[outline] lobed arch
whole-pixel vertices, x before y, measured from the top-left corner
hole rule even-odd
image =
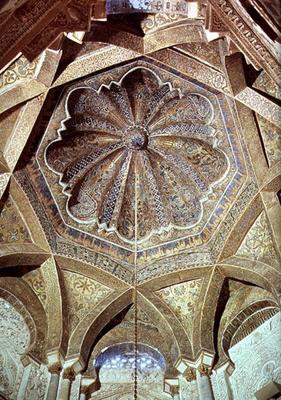
[[[157,383],[158,391],[154,386],[156,382],[152,376],[153,381],[147,388],[147,374],[145,371],[145,380],[142,385],[140,382],[138,393],[146,394],[145,399],[151,398],[156,399],[170,398],[168,395],[163,392],[163,394],[159,394],[159,383],[161,388],[163,387],[162,378],[164,382],[166,368],[167,364],[164,355],[156,348],[142,342],[138,342],[138,351],[140,352],[140,356],[150,360],[153,369],[157,376]],[[108,369],[112,369],[112,358],[115,359],[127,358],[127,362],[130,362],[129,358],[130,354],[134,354],[135,348],[133,341],[126,341],[124,342],[119,342],[110,346],[104,347],[100,349],[97,356],[94,360],[95,368],[99,381],[99,375],[102,375],[102,368],[107,365]],[[107,397],[110,391],[110,398],[116,394],[117,398],[121,398],[119,393],[122,393],[122,399],[124,393],[127,395],[134,393],[131,390],[133,381],[131,385],[130,381],[133,377],[126,376],[129,378],[129,382],[125,380],[124,382],[117,385],[113,383],[116,378],[113,373],[113,378],[112,385],[105,374],[105,377],[100,376],[100,383],[95,387],[99,389],[91,396],[94,398],[100,398]],[[147,364],[139,367],[148,372]],[[141,374],[141,369],[139,371]]]
[[[117,343],[107,347],[101,350],[95,360],[95,366],[100,369],[107,358],[112,356],[112,355],[121,353],[127,351],[134,352],[134,342],[124,342],[122,343]],[[165,359],[159,350],[147,344],[143,343],[138,343],[137,347],[139,352],[146,352],[154,358],[162,369],[164,370],[166,365]]]
[[[46,340],[48,329],[47,320],[45,311],[41,303],[35,294],[23,281],[18,278],[8,277],[0,278],[0,296],[15,307],[15,308],[24,318],[30,331],[31,341],[26,356],[40,363],[45,363]],[[11,292],[11,287],[14,290]]]
[[[219,360],[216,368],[230,360],[229,349],[249,334],[260,325],[268,319],[277,313],[280,308],[271,293],[258,287],[250,286],[241,286],[238,290],[237,289],[229,299],[222,317],[219,331],[218,342],[218,350]]]

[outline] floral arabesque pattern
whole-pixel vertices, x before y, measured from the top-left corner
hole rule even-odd
[[[212,186],[224,177],[228,168],[228,161],[224,153],[218,149],[214,129],[211,125],[213,117],[213,108],[209,100],[200,94],[182,94],[179,89],[173,89],[170,83],[162,83],[155,73],[145,68],[132,69],[117,83],[112,81],[109,87],[103,86],[97,91],[89,87],[76,88],[69,94],[66,101],[67,117],[63,122],[57,139],[46,148],[46,161],[50,169],[60,176],[60,184],[66,197],[66,209],[69,215],[79,223],[97,225],[99,229],[104,229],[108,232],[115,232],[125,241],[129,242],[135,239],[135,220],[137,215],[138,226],[137,239],[142,242],[154,234],[160,234],[171,229],[185,229],[198,223],[202,215],[204,202],[212,191]]]
[[[73,273],[68,271],[64,271],[64,277],[66,284],[66,289],[67,299],[71,310],[73,310],[69,315],[69,322],[71,331],[73,331],[79,322],[89,313],[95,308],[98,307],[99,303],[111,293],[111,289],[94,280],[80,274]]]
[[[0,301],[0,312],[1,320],[0,331],[1,343],[3,346],[3,348],[12,348],[14,352],[15,352],[21,355],[25,353],[30,343],[30,333],[28,328],[21,314],[9,303],[5,300],[1,298]]]
[[[30,62],[23,56],[22,56],[14,62],[10,67],[1,74],[0,75],[0,90],[1,90],[7,86],[18,82],[27,79],[31,79],[35,73],[39,61],[38,59],[32,62]]]
[[[252,259],[261,261],[270,265],[278,267],[280,263],[273,242],[269,224],[264,210],[263,210],[247,233],[240,246],[237,252],[237,255],[245,257]]]
[[[189,337],[191,337],[192,331],[191,333],[193,318],[197,301],[199,297],[201,285],[201,279],[190,281],[178,284],[159,290],[156,294],[166,303],[167,303],[182,323]]]
[[[11,197],[9,197],[6,202],[1,212],[0,219],[0,245],[8,243],[30,243],[31,239],[29,233],[25,224],[16,205]]]
[[[23,368],[20,357],[26,353],[30,344],[30,332],[23,316],[16,310],[14,306],[4,299],[0,297],[0,393],[4,395],[7,398],[16,398],[17,393],[17,385],[23,372]]]

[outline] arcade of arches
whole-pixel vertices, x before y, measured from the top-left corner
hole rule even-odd
[[[280,11],[280,0],[3,0],[0,5],[0,398],[6,400],[137,400],[264,400],[281,398],[281,321],[280,317],[281,283],[281,126]]]

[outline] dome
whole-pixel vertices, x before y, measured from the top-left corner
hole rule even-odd
[[[124,75],[119,82],[112,81],[108,86],[102,85],[98,90],[88,87],[77,87],[70,92],[66,101],[67,118],[63,122],[58,137],[48,145],[45,152],[48,167],[60,177],[59,181],[63,194],[67,197],[66,210],[72,219],[82,224],[97,225],[98,229],[116,233],[124,242],[133,242],[136,234],[139,243],[154,235],[170,229],[180,230],[196,225],[202,216],[203,204],[212,192],[213,188],[225,175],[228,169],[228,160],[223,151],[217,147],[216,129],[212,127],[213,107],[209,99],[198,93],[183,93],[168,83],[163,83],[155,73],[145,68],[135,68]],[[138,233],[134,230],[136,217],[138,221]]]

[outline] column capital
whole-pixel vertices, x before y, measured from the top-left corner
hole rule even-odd
[[[28,352],[28,353],[23,354],[21,357],[21,361],[23,366],[26,367],[31,364],[35,364],[36,366],[40,366],[40,362],[36,359]]]
[[[76,376],[75,372],[74,372],[73,368],[70,367],[63,370],[63,379],[66,379],[72,382],[73,381],[75,380]]]
[[[64,355],[58,350],[52,350],[54,351],[49,351],[47,354],[47,361],[48,365],[58,364],[56,363],[58,363],[62,365],[64,362]]]
[[[62,367],[60,363],[58,362],[53,364],[49,366],[48,367],[48,371],[52,374],[60,375],[61,371],[62,371]]]
[[[80,393],[83,394],[87,395],[89,392],[89,387],[84,385],[83,384],[80,388]]]
[[[187,368],[187,369],[184,374],[184,378],[189,382],[191,382],[195,380],[196,380],[196,370],[193,368]]]
[[[170,387],[170,394],[174,396],[175,395],[179,394],[179,385],[174,385]]]
[[[235,369],[235,364],[230,360],[226,360],[228,361],[216,368],[217,373],[218,372],[222,371],[223,372],[229,376],[231,376]]]
[[[210,376],[212,372],[210,367],[204,364],[200,364],[197,369],[201,377],[202,376]]]

